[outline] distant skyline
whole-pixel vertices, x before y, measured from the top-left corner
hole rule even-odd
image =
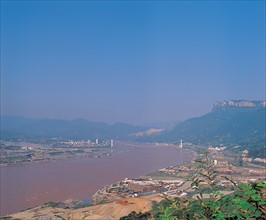
[[[109,123],[120,122],[135,124],[182,120],[208,113],[215,102],[230,99],[265,100],[265,1],[1,1],[1,115],[16,115],[28,117],[41,117],[67,119],[84,118],[91,121],[100,121]]]

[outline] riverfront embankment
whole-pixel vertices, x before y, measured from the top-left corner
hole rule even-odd
[[[86,158],[82,159],[53,162],[30,164],[26,164],[22,166],[13,166],[1,167],[1,216],[20,211],[31,207],[35,207],[50,201],[64,201],[68,199],[79,199],[83,200],[90,199],[96,191],[106,185],[128,178],[136,178],[142,175],[153,172],[162,168],[181,163],[185,161],[190,161],[194,158],[190,151],[181,150],[177,147],[170,146],[140,143],[117,142],[114,147],[113,153],[109,156],[104,156],[100,158]]]
[[[144,176],[137,178],[126,178],[117,182],[107,185],[99,190],[93,197],[93,202],[97,205],[92,205],[76,201],[54,202],[47,203],[41,206],[34,208],[8,216],[9,219],[100,219],[108,219],[117,220],[124,216],[128,215],[132,212],[136,213],[143,212],[152,215],[152,212],[149,212],[156,204],[165,198],[170,199],[181,197],[186,200],[191,199],[203,198],[207,198],[211,195],[208,191],[208,180],[201,175],[197,175],[200,169],[201,162],[193,161],[163,168]],[[247,183],[261,181],[265,181],[266,172],[265,167],[246,162],[239,166],[233,165],[235,158],[230,155],[228,156],[227,152],[221,152],[219,148],[211,149],[208,155],[209,161],[212,168],[216,175],[215,180],[215,184],[220,187],[218,193],[226,195],[234,192],[236,183],[242,182]],[[192,180],[195,175],[201,180],[200,186],[192,186]],[[204,161],[206,154],[199,154],[199,159]],[[223,176],[230,174],[230,179]]]

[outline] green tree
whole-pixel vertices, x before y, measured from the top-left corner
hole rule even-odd
[[[223,177],[231,181],[234,186],[234,193],[227,195],[220,194],[218,190],[220,186],[216,184],[216,173],[213,167],[213,162],[208,153],[205,153],[201,159],[196,161],[199,165],[196,174],[191,178],[192,182],[191,186],[196,186],[198,195],[196,199],[188,198],[179,198],[172,201],[162,202],[155,207],[152,211],[152,213],[155,219],[195,219],[204,220],[215,219],[219,220],[226,219],[230,220],[237,219],[262,219],[260,220],[266,219],[266,198],[265,194],[266,188],[266,184],[261,182],[247,184],[241,183],[237,184],[227,177]],[[202,194],[202,190],[209,191],[209,198],[204,198]]]

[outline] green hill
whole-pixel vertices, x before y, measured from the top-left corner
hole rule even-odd
[[[142,139],[142,141],[171,142],[179,142],[181,139],[185,142],[189,142],[198,145],[213,145],[211,146],[225,145],[233,147],[239,145],[240,149],[249,149],[253,157],[257,156],[266,157],[265,152],[266,152],[265,141],[265,106],[260,105],[251,107],[247,106],[232,106],[224,104],[218,105],[216,104],[211,112],[199,117],[192,118],[180,123],[172,130],[163,132],[146,140]]]
[[[231,107],[226,108],[215,108],[209,113],[200,117],[189,119],[179,124],[171,131],[167,134],[165,134],[165,138],[173,141],[176,140],[181,139],[197,144],[214,144],[212,143],[219,144],[219,143],[224,144],[243,143],[261,140],[265,139],[265,108],[261,108],[259,109],[255,108]]]

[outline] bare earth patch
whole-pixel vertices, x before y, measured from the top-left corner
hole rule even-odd
[[[109,203],[92,206],[76,209],[71,209],[55,208],[46,206],[42,206],[14,214],[10,215],[11,219],[35,219],[46,220],[50,219],[54,220],[65,219],[75,219],[106,220],[110,220],[119,219],[119,218],[127,215],[133,211],[138,212],[136,213],[148,211],[152,209],[152,202],[154,201],[158,202],[162,200],[162,198],[158,196],[150,196],[143,198],[128,198],[116,201]]]

